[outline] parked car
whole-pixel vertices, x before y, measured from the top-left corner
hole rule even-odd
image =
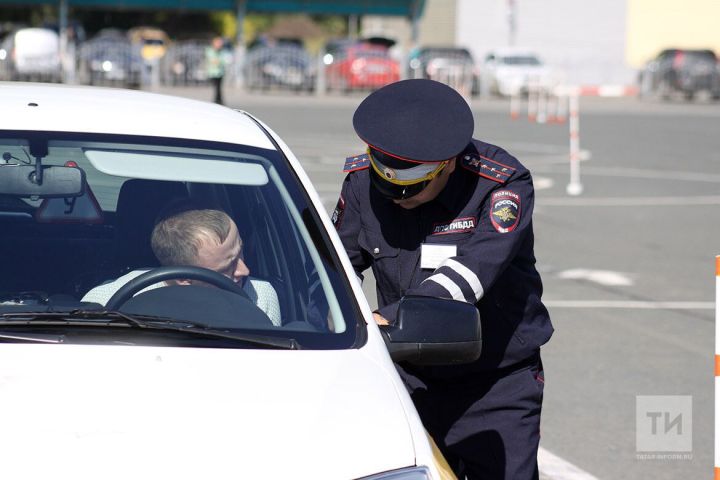
[[[138,47],[143,60],[147,62],[155,61],[161,59],[165,54],[169,45],[170,41],[167,33],[157,27],[142,26],[132,28],[128,32],[128,36],[132,44]]]
[[[0,98],[5,114],[0,119],[0,241],[0,359],[4,365],[0,396],[7,411],[0,434],[6,478],[50,478],[67,471],[77,480],[111,478],[196,478],[439,479],[445,463],[425,431],[392,360],[432,365],[474,361],[480,354],[480,318],[475,305],[437,298],[409,297],[401,301],[397,325],[377,327],[358,280],[320,198],[294,155],[271,129],[251,114],[204,102],[125,89],[1,83]],[[173,214],[182,202],[226,212],[238,226],[242,241],[234,234],[232,262],[241,258],[253,277],[276,291],[280,321],[275,325],[228,273],[188,266],[161,267],[149,243],[156,219]],[[143,270],[103,302],[82,301],[87,292],[108,279]],[[164,282],[179,278],[185,286]]]
[[[134,48],[124,31],[116,29],[104,29],[80,46],[78,68],[80,81],[85,84],[96,85],[107,85],[129,87],[138,87],[141,82],[142,72],[144,65],[138,49]]]
[[[206,62],[206,51],[210,42],[206,40],[186,40],[173,43],[162,60],[163,81],[167,84],[174,85],[192,85],[203,84],[207,82],[208,78]]]
[[[248,50],[246,54],[243,69],[246,87],[250,89],[267,89],[276,87],[300,91],[313,91],[315,84],[316,69],[312,59],[306,50],[301,46],[291,43],[280,42],[276,44],[260,44]]]
[[[479,93],[478,73],[473,56],[466,48],[458,47],[423,47],[411,53],[408,63],[408,78],[420,78],[436,80],[449,85],[457,90],[473,94]]]
[[[714,99],[720,99],[720,64],[715,53],[711,50],[666,49],[661,52],[653,59],[647,63],[643,70],[639,73],[638,84],[638,89],[640,97],[656,96],[666,100],[675,94],[679,94],[688,100],[692,100],[696,94],[702,91],[709,92]]]
[[[529,50],[512,47],[493,51],[487,54],[481,68],[481,88],[484,93],[493,95],[508,96],[527,94],[531,84],[540,88],[549,88],[553,86],[553,79],[551,70],[542,62],[538,55]]]
[[[368,42],[359,42],[340,48],[331,57],[325,56],[327,86],[332,90],[345,91],[359,89],[376,89],[400,79],[400,69],[399,62],[390,55],[388,47]]]
[[[0,59],[5,65],[3,69],[6,74],[6,78],[12,80],[36,80],[60,82],[62,77],[59,50],[59,36],[54,30],[43,28],[20,28],[6,35],[0,46]]]

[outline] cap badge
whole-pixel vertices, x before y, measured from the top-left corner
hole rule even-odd
[[[391,168],[387,167],[383,167],[383,174],[387,179],[392,180],[396,179],[397,178],[397,174],[395,170]]]

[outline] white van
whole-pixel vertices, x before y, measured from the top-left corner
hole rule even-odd
[[[8,62],[10,80],[32,80],[61,81],[61,67],[59,51],[59,36],[54,30],[43,28],[22,28],[7,36],[1,47]]]

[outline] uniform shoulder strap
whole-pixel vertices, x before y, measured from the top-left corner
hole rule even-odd
[[[463,153],[460,159],[462,167],[482,177],[504,185],[516,172],[516,168],[504,164],[497,161],[476,153]]]
[[[345,173],[347,173],[368,168],[370,166],[370,162],[369,155],[366,153],[347,157],[346,159],[343,171]]]

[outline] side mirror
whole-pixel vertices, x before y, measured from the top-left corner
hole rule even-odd
[[[394,325],[380,327],[384,339],[393,361],[397,362],[404,361],[418,365],[445,365],[469,363],[478,359],[481,353],[481,327],[479,311],[475,305],[459,301],[417,296],[407,296],[402,299],[399,306],[397,320]]]
[[[77,197],[83,195],[84,172],[81,168],[58,166],[38,166],[9,164],[11,165],[0,165],[0,194],[22,197],[59,198]],[[38,180],[37,168],[42,168],[42,175]]]

